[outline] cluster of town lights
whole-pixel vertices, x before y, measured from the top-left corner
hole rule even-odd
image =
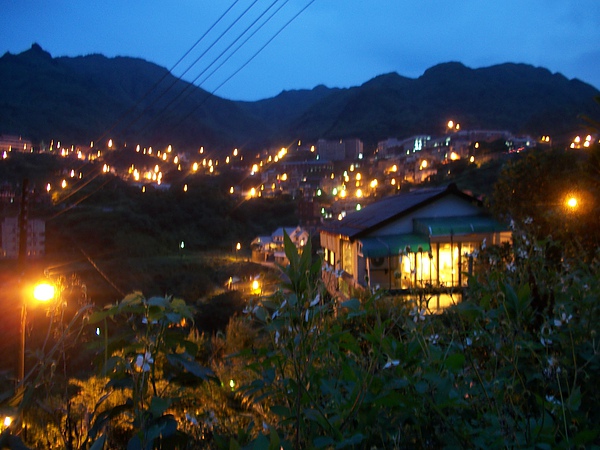
[[[592,143],[592,137],[591,135],[587,135],[584,140],[581,136],[576,136],[571,143],[570,146],[571,149],[580,148],[589,148]]]

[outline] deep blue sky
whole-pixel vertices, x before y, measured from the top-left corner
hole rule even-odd
[[[483,67],[506,62],[526,63],[547,68],[571,78],[578,78],[600,89],[600,0],[315,0],[304,12],[274,38],[272,42],[238,73],[215,92],[218,96],[238,100],[255,100],[276,95],[283,90],[312,88],[322,83],[330,87],[346,87],[359,85],[380,74],[394,72],[415,79],[428,68],[442,62],[459,61],[472,68]],[[128,56],[142,58],[170,69],[232,4],[233,9],[172,72],[179,76],[198,58],[197,63],[184,75],[184,79],[200,84],[222,61],[208,67],[262,12],[275,3],[258,24],[283,4],[282,9],[229,60],[200,86],[212,92],[245,63],[287,22],[311,0],[224,0],[105,0],[101,2],[74,0],[0,0],[0,54],[25,52],[35,41],[54,56],[77,56],[98,53],[108,56]],[[255,5],[229,31],[225,29],[255,1]],[[207,49],[220,35],[224,35],[212,49]],[[245,41],[243,36],[231,49]]]

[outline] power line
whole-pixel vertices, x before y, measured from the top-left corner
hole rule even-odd
[[[204,83],[215,73],[255,35],[259,31],[287,4],[289,0],[285,0],[283,4],[260,25],[232,52],[205,78],[197,85],[193,84],[209,69],[249,31],[279,0],[276,0],[265,10],[231,43],[189,84],[172,99],[164,108],[161,114],[166,114],[168,108],[176,102],[187,91],[194,87],[200,87]],[[182,101],[196,91],[191,91],[182,98],[180,102]],[[161,116],[158,115],[153,118],[154,122]],[[196,112],[197,108],[192,111]],[[147,126],[148,126],[152,123],[149,122]],[[175,127],[176,127],[180,124],[178,123]]]
[[[97,139],[98,142],[114,129],[127,115],[133,111],[149,96],[168,75],[172,74],[173,70],[179,65],[220,22],[239,1],[240,0],[235,0],[207,30],[184,54],[168,71],[164,73],[162,77],[149,89],[146,92],[139,100],[119,117],[116,122]],[[183,76],[198,60],[196,60],[192,65],[188,67],[178,79],[179,81]],[[168,91],[175,83],[174,83],[166,90]]]
[[[171,71],[181,63],[186,56],[190,54],[193,50],[223,19],[233,8],[240,0],[235,0],[196,42],[186,52],[175,64],[171,69],[167,72],[131,107],[106,131],[99,137],[98,142],[103,138],[121,122],[124,120],[127,115],[138,107],[159,85],[171,72]],[[125,130],[130,127],[154,104],[180,80],[184,74],[188,71],[199,61],[200,56],[189,66],[180,77],[175,77],[175,81],[157,98],[154,99],[129,125],[125,126]],[[91,178],[77,188],[72,191],[71,194],[60,200],[57,204],[63,202],[68,198],[76,193],[103,173],[99,168],[94,175],[90,175]],[[254,2],[240,15],[234,20],[233,24],[228,27],[226,31],[230,30],[232,26],[236,23],[256,4],[258,0],[254,0]],[[77,204],[84,200],[82,199],[69,208],[61,211],[51,218],[52,219],[67,211]],[[223,32],[209,47],[210,50],[225,34]],[[103,184],[91,193],[87,195],[84,199],[99,191],[105,185]],[[205,51],[200,57],[206,53]]]
[[[194,113],[219,89],[229,81],[249,64],[253,60],[280,34],[309,7],[316,1],[311,0],[299,11],[290,19],[247,60],[236,70],[213,90],[192,110],[177,123],[174,128],[179,127]],[[289,0],[287,0],[264,22],[237,48],[208,76],[210,77],[242,47],[251,38],[286,5]],[[220,22],[239,0],[235,1],[186,53],[176,64],[174,67],[180,63],[214,27],[219,22]],[[254,0],[234,22],[217,39],[211,46],[211,49],[226,33],[256,4],[258,0]],[[104,183],[80,200],[74,205],[56,214],[52,219],[78,204],[100,190],[107,183]],[[258,19],[239,36],[228,48],[228,49],[244,35],[267,11],[271,9],[278,0],[275,0],[261,15]],[[167,72],[160,81],[153,86],[147,93],[133,108],[137,107],[140,103],[168,74]],[[97,174],[92,176],[92,179],[77,189],[76,192],[87,185],[92,180],[99,176],[102,172],[99,169]],[[225,53],[221,53],[217,59],[208,66],[209,68]],[[200,58],[197,58],[192,65],[196,64]],[[180,76],[171,86],[181,79]],[[201,57],[207,53],[204,51]],[[147,106],[144,111],[148,110]],[[107,131],[103,136],[109,132]]]
[[[212,43],[211,43],[207,49],[203,52],[194,61],[181,75],[174,80],[170,86],[141,111],[135,119],[125,127],[129,128],[135,124],[144,114],[148,109],[159,101],[172,87],[176,85],[189,70],[203,57],[243,18],[258,1],[259,0],[255,0],[220,34]],[[188,88],[186,87],[184,91]]]
[[[308,4],[297,13],[287,22],[262,46],[245,62],[227,78],[207,95],[202,102],[198,105],[178,122],[174,127],[175,128],[182,125],[182,123],[186,120],[195,112],[219,89],[229,81],[242,70],[255,58],[282,32],[311,5],[317,0],[310,0]]]

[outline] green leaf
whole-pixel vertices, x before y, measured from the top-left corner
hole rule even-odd
[[[271,408],[271,412],[284,418],[287,418],[291,416],[291,412],[289,408],[281,405],[273,405]]]
[[[424,394],[429,390],[429,386],[427,382],[422,380],[415,384],[415,390],[420,394]]]
[[[254,441],[254,443],[252,447],[253,450],[268,450],[270,449],[270,445],[269,441],[265,436],[261,434]]]
[[[281,447],[280,439],[275,429],[271,429],[270,436],[270,448],[273,449],[280,449]]]
[[[464,365],[465,361],[465,355],[461,353],[456,353],[449,356],[444,362],[444,366],[451,371],[456,372],[462,369]]]
[[[173,365],[177,367],[182,367],[188,372],[192,374],[201,379],[206,381],[210,379],[216,380],[216,376],[213,371],[209,368],[201,366],[198,362],[194,360],[187,354],[183,353],[184,354],[168,354],[167,357],[168,361]]]
[[[284,250],[286,256],[290,262],[290,269],[293,273],[298,274],[299,263],[300,261],[298,253],[296,247],[285,230],[284,231]]]
[[[318,437],[314,439],[313,444],[316,448],[323,448],[328,447],[333,445],[335,441],[330,437]]]
[[[101,311],[97,311],[93,313],[89,316],[88,323],[91,324],[95,324],[102,321],[113,314],[114,314],[114,310],[112,308],[110,309],[106,309]]]
[[[97,439],[92,443],[89,450],[103,450],[105,442],[106,442],[106,434],[103,434]]]
[[[169,302],[168,298],[155,296],[157,297],[155,297],[150,298],[147,302],[148,306],[157,306],[162,308],[165,309],[169,306]]]
[[[229,450],[241,450],[241,447],[239,443],[234,439],[233,439],[230,441]]]
[[[335,448],[338,449],[342,449],[351,446],[356,446],[360,444],[365,438],[364,434],[358,433],[353,436],[344,440],[336,445]]]
[[[409,386],[409,380],[405,379],[398,378],[398,379],[391,380],[388,384],[388,386],[392,389],[403,389]]]
[[[171,406],[172,399],[168,398],[163,398],[154,396],[151,400],[150,407],[149,409],[153,417],[158,417],[162,416],[167,409]]]
[[[129,441],[127,445],[127,450],[142,450],[142,443],[140,438],[138,435],[134,435]]]
[[[257,319],[261,321],[261,322],[265,322],[266,320],[267,315],[266,310],[262,307],[257,307],[255,312],[254,313]]]
[[[150,306],[148,309],[148,321],[150,322],[157,321],[163,318],[165,313],[164,314],[164,309],[158,306]]]
[[[116,406],[100,413],[96,418],[88,434],[93,440],[99,431],[108,423],[114,418],[120,415],[125,412],[133,409],[133,403],[131,399],[127,399],[126,403]]]
[[[340,307],[348,309],[352,311],[358,311],[360,308],[361,304],[359,300],[355,298],[352,298],[341,303]]]
[[[566,402],[567,407],[572,411],[578,411],[581,404],[581,400],[582,396],[580,387],[578,385],[572,392],[570,396],[568,398]]]
[[[595,430],[586,429],[581,431],[577,433],[573,440],[573,446],[584,446],[587,444],[591,444],[596,438],[600,432],[600,430],[595,429]]]

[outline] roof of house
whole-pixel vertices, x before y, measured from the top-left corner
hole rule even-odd
[[[251,245],[253,245],[268,244],[272,242],[272,240],[271,236],[258,236],[251,242]]]
[[[284,229],[288,235],[292,235],[298,227],[280,227],[273,232],[272,236],[273,238],[278,237],[283,237],[284,233]]]
[[[387,197],[377,202],[368,205],[359,211],[353,212],[340,221],[332,223],[322,229],[322,231],[334,234],[339,234],[354,239],[359,237],[398,219],[418,209],[447,195],[456,195],[481,206],[481,202],[475,198],[459,190],[455,184],[451,184],[445,187],[420,189]]]

